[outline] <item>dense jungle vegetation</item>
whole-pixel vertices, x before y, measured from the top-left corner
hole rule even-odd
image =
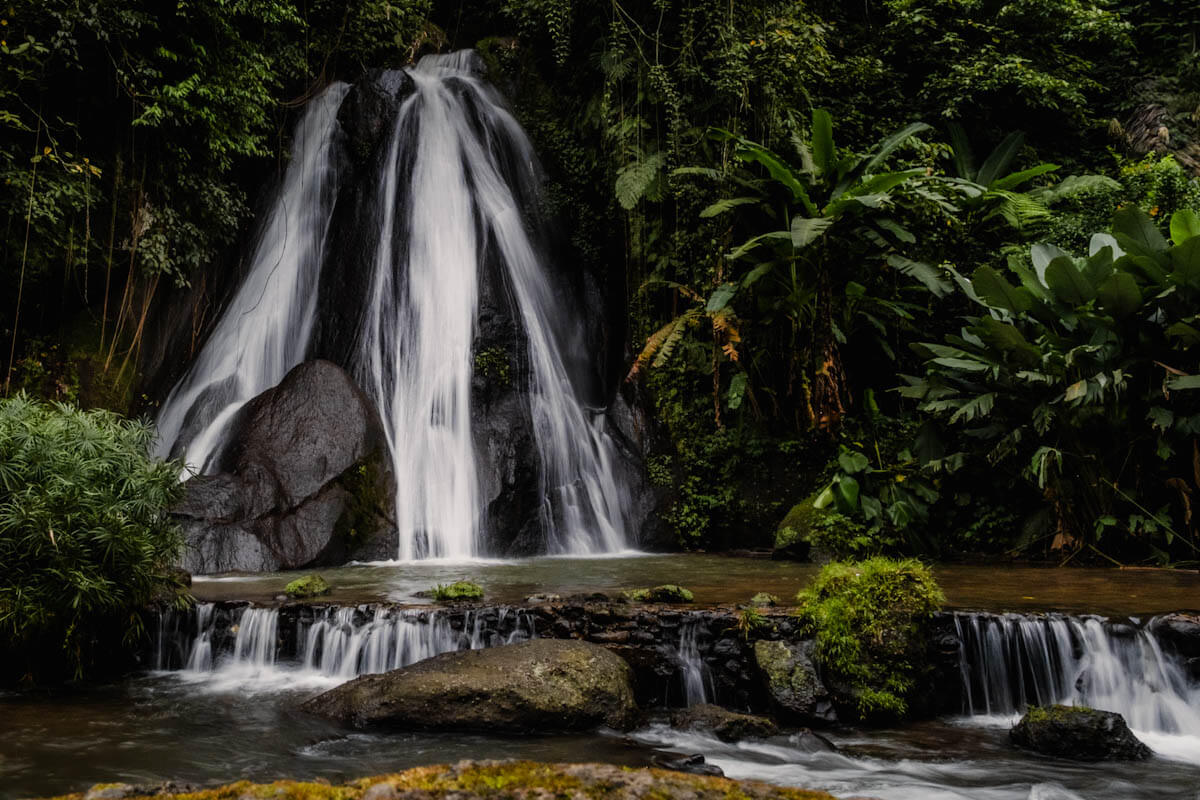
[[[430,48],[477,47],[536,143],[547,173],[547,200],[571,241],[572,261],[600,276],[624,314],[630,348],[605,365],[610,383],[645,400],[660,430],[649,470],[671,498],[666,518],[683,548],[771,547],[778,521],[799,504],[808,537],[839,556],[1016,557],[1122,563],[1200,562],[1200,362],[1200,0],[889,0],[786,2],[775,0],[497,0],[485,4],[440,0],[199,0],[166,4],[132,0],[17,0],[0,8],[0,214],[4,390],[134,415],[152,411],[168,346],[193,346],[204,333],[252,219],[252,202],[285,164],[296,109],[332,78],[353,80],[369,67],[404,65]],[[186,305],[190,327],[169,337],[158,322]]]

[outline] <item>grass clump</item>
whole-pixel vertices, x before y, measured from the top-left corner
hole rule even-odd
[[[482,587],[470,581],[461,580],[447,585],[437,584],[429,591],[432,598],[438,602],[447,602],[481,600],[484,595]]]
[[[916,685],[916,679],[926,667],[924,628],[945,599],[928,568],[918,560],[877,557],[859,562],[835,562],[825,566],[811,585],[797,595],[802,623],[816,636],[816,658],[831,687],[843,695],[863,719],[897,717],[907,713],[909,698]]]
[[[677,585],[669,584],[656,586],[652,588],[642,588],[628,591],[623,594],[630,602],[641,603],[683,604],[694,602],[694,595],[690,590]]]
[[[155,433],[148,423],[127,420],[107,411],[82,411],[67,404],[38,402],[22,394],[0,401],[0,573],[0,650],[13,654],[0,669],[0,676],[47,680],[84,675],[114,653],[113,639],[132,647],[144,632],[139,609],[158,598],[176,596],[177,579],[171,568],[183,540],[166,512],[180,491],[178,465],[151,459],[146,453]]]
[[[329,594],[332,590],[332,586],[321,576],[317,574],[311,574],[291,581],[287,584],[284,590],[289,597],[299,599],[314,597]]]

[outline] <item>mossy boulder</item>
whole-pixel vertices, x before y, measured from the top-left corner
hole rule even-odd
[[[287,596],[294,599],[304,599],[329,594],[332,590],[332,586],[321,576],[317,574],[311,574],[291,581],[286,585],[284,591]]]
[[[804,724],[819,724],[837,721],[837,717],[830,694],[822,682],[812,660],[813,645],[811,641],[792,643],[775,640],[760,640],[754,643],[755,667],[765,694],[769,697],[772,710],[781,719]]]
[[[641,588],[622,593],[630,602],[641,603],[684,604],[694,602],[694,595],[690,590],[677,585],[669,584],[656,586],[651,588]]]
[[[1048,707],[1032,707],[1010,731],[1010,740],[1019,747],[1045,755],[1072,760],[1090,762],[1113,760],[1144,760],[1151,756],[1151,750],[1130,731],[1123,717],[1117,713],[1086,708],[1056,705]]]
[[[819,544],[817,532],[818,524],[831,516],[828,511],[815,507],[815,495],[803,500],[792,507],[779,524],[776,530],[772,558],[779,560],[788,560],[826,562],[831,559],[831,554]]]
[[[775,607],[781,605],[780,598],[772,594],[765,592],[758,592],[750,600],[750,605],[756,608]]]
[[[247,781],[187,794],[187,800],[231,800],[242,797],[271,798],[275,800],[361,800],[403,797],[409,800],[434,800],[451,797],[461,800],[507,799],[512,800],[537,800],[554,796],[579,800],[662,800],[669,797],[702,800],[834,800],[828,793],[772,785],[756,781],[745,781],[652,768],[633,769],[609,764],[553,764],[525,761],[464,761],[457,764],[420,767],[399,773],[360,779],[337,787],[326,783],[281,781],[258,785]],[[81,800],[82,794],[62,796],[59,800]],[[183,799],[183,794],[167,793],[157,797]]]
[[[483,589],[477,584],[470,581],[461,580],[447,585],[435,585],[428,593],[436,602],[444,602],[478,601],[483,599],[484,595]]]
[[[779,734],[779,729],[773,721],[765,717],[739,713],[711,704],[699,704],[674,712],[671,717],[671,725],[677,729],[710,732],[723,742],[735,742],[750,738],[763,738]]]
[[[473,730],[524,733],[588,730],[604,725],[628,730],[639,718],[631,684],[631,669],[622,658],[600,646],[580,641],[541,639],[489,649],[449,652],[391,672],[360,677],[304,703],[302,710],[357,726],[385,723],[392,726],[432,730]]]

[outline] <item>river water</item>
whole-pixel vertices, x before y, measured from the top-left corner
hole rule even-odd
[[[531,636],[529,623],[515,610],[503,638],[480,637],[468,624],[458,633],[442,626],[436,613],[401,610],[368,618],[330,609],[303,635],[294,662],[275,662],[274,612],[267,607],[244,611],[234,640],[222,654],[205,645],[203,610],[172,665],[183,669],[150,672],[115,685],[72,691],[0,696],[0,799],[39,796],[84,789],[93,783],[174,781],[208,785],[241,779],[326,778],[332,781],[467,758],[527,758],[554,761],[606,761],[640,767],[667,753],[701,753],[731,776],[828,790],[837,795],[920,800],[943,798],[998,800],[1200,798],[1200,686],[1183,683],[1177,665],[1162,660],[1142,633],[1128,634],[1128,626],[1106,627],[1094,617],[1035,617],[959,614],[965,678],[974,686],[968,714],[882,730],[841,727],[827,732],[837,751],[810,748],[811,737],[789,737],[732,745],[653,721],[637,732],[525,738],[478,735],[349,730],[295,711],[300,702],[359,673],[392,668],[449,649],[495,645]],[[701,603],[733,603],[764,589],[788,598],[814,573],[811,565],[699,555],[591,559],[542,558],[523,561],[362,565],[322,571],[337,588],[324,602],[403,601],[435,583],[470,577],[484,585],[490,604],[517,601],[534,592],[577,593],[676,582],[692,587]],[[1012,611],[1101,612],[1123,618],[1197,606],[1197,575],[1156,571],[1062,570],[941,567],[936,571],[952,607]],[[1053,701],[1080,702],[1098,696],[1120,707],[1157,756],[1142,764],[1081,765],[1023,754],[1006,743],[1016,708],[1040,691]],[[193,589],[201,599],[271,599],[292,575],[200,578]],[[679,702],[697,702],[709,693],[702,668],[680,674]],[[1023,675],[1025,697],[984,688],[1015,684],[1004,675]],[[1055,651],[1055,671],[1040,674],[1036,652]],[[1101,667],[1119,673],[1116,683],[1100,683]],[[689,643],[681,633],[680,660],[688,664]],[[1087,672],[1093,685],[1084,686],[1074,676]],[[1160,709],[1142,719],[1134,708]]]

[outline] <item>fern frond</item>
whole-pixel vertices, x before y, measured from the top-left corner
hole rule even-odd
[[[635,360],[626,378],[626,382],[634,380],[641,370],[648,366],[659,367],[666,363],[688,327],[694,324],[699,317],[700,309],[692,308],[673,319],[649,336],[645,345]]]

